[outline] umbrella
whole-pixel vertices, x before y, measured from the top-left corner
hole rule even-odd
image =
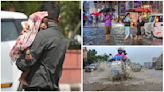
[[[128,12],[151,12],[151,10],[150,9],[140,8],[133,8],[135,9],[130,9],[126,11]]]
[[[140,8],[136,8],[135,11],[138,12],[151,12],[151,10],[150,9]]]
[[[90,14],[92,15],[97,16],[97,17],[101,15],[101,13],[97,12],[93,13]]]
[[[135,12],[135,10],[134,9],[130,9],[125,12]]]
[[[116,10],[113,8],[105,8],[101,10],[100,9],[100,13],[110,12],[114,12]]]

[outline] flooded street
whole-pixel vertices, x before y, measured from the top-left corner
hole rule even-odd
[[[162,44],[162,40],[160,39],[152,38],[154,39],[150,38],[146,38],[145,36],[142,40],[137,41],[130,39],[130,36],[127,42],[124,42],[124,36],[125,38],[124,31],[124,27],[120,25],[122,24],[117,23],[113,23],[113,24],[110,37],[110,43],[106,43],[105,38],[105,34],[103,26],[103,23],[99,23],[98,26],[99,27],[94,27],[93,25],[85,26],[83,29],[83,44],[86,45],[160,45]],[[131,29],[133,30],[132,33],[134,35],[136,34],[136,30]]]
[[[162,70],[146,69],[142,69],[141,72],[131,72],[131,76],[130,78],[126,80],[116,81],[112,81],[110,77],[110,73],[109,69],[105,67],[104,69],[99,69],[92,72],[83,72],[83,90],[86,91],[162,91],[163,86],[162,85]]]
[[[83,46],[83,90],[86,91],[163,91],[163,28],[163,11],[158,7],[163,6],[163,1],[123,1],[125,2],[119,1],[102,1],[83,1],[83,24],[82,28]]]

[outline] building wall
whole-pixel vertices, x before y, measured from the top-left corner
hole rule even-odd
[[[95,3],[94,1],[96,8],[98,8],[107,7],[105,8],[111,7],[116,9],[116,11],[118,14],[119,15],[124,15],[126,14],[126,10],[130,9],[131,8],[136,8],[143,7],[143,5],[147,5],[151,6],[148,8],[152,10],[152,13],[162,13],[163,11],[163,1],[96,1]],[[119,8],[115,8],[115,5],[116,6],[120,7]]]
[[[65,84],[76,84],[81,83],[81,50],[67,50],[66,57],[65,55],[65,60],[63,68],[62,77],[60,81],[60,83]]]

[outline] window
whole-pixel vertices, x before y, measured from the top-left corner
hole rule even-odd
[[[1,24],[1,41],[7,41],[16,40],[16,39],[18,36],[18,34],[16,26],[13,21],[2,21]]]

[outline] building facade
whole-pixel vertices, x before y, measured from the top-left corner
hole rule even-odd
[[[100,10],[104,8],[113,8],[117,11],[114,11],[119,15],[125,15],[127,10],[129,9],[136,8],[146,8],[151,10],[153,14],[154,13],[162,13],[163,11],[163,1],[94,1],[95,7],[97,10]]]

